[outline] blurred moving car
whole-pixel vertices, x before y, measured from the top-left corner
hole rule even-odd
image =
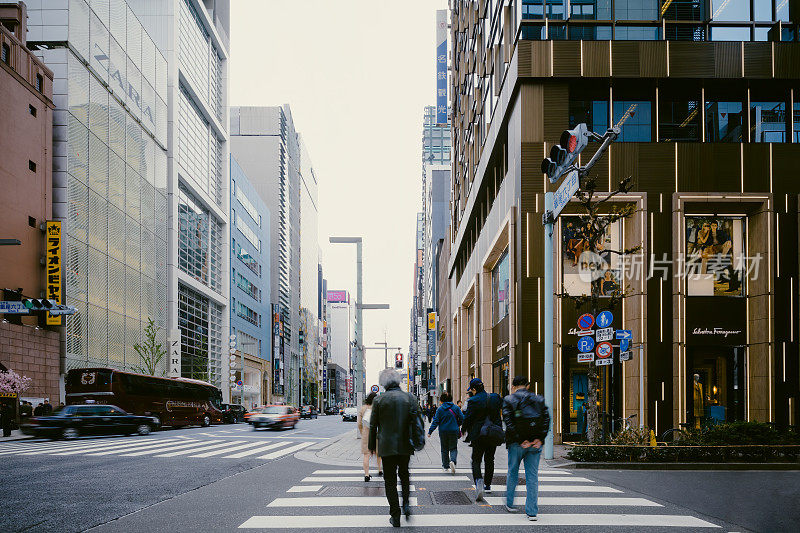
[[[300,418],[305,418],[309,419],[313,418],[316,419],[318,416],[318,412],[316,406],[310,405],[306,405],[301,408],[300,414]]]
[[[336,406],[329,406],[325,408],[324,413],[326,415],[336,415],[340,414],[340,409]]]
[[[348,407],[343,410],[342,416],[342,421],[357,421],[358,411],[355,407]]]
[[[35,417],[21,428],[23,433],[40,437],[74,439],[83,435],[133,434],[146,435],[158,427],[158,421],[155,417],[132,415],[113,405],[86,404],[88,405],[70,405],[57,408],[51,415]]]
[[[254,409],[248,418],[248,423],[252,425],[255,432],[258,428],[279,429],[293,429],[296,425],[299,419],[298,411],[294,407],[286,405],[271,405],[260,408]]]
[[[237,423],[242,421],[246,421],[247,409],[241,405],[235,404],[220,404],[220,409],[223,414],[223,421],[226,423]]]

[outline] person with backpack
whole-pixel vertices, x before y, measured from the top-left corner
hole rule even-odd
[[[400,389],[401,375],[393,369],[389,368],[379,372],[379,383],[386,391],[373,401],[370,419],[368,450],[376,453],[383,460],[385,490],[390,509],[390,524],[394,527],[400,527],[401,507],[398,500],[397,481],[398,473],[402,487],[402,511],[408,521],[411,516],[410,499],[409,461],[415,450],[420,450],[424,444],[424,425],[416,397]]]
[[[472,448],[472,471],[476,492],[476,500],[482,500],[485,493],[490,493],[494,470],[494,460],[496,448],[504,442],[501,415],[502,398],[496,393],[487,394],[480,378],[474,378],[470,381],[468,391],[471,395],[467,402],[467,407],[463,424],[466,435],[465,441],[469,443]],[[485,463],[485,477],[481,474],[481,462]]]
[[[457,462],[457,445],[460,434],[460,427],[464,420],[464,416],[459,407],[452,403],[452,395],[447,392],[443,392],[440,397],[441,405],[436,411],[432,419],[428,432],[429,438],[433,432],[438,426],[439,430],[442,462],[442,467],[445,472],[449,471],[454,475]]]
[[[374,454],[369,449],[368,445],[372,407],[373,402],[377,395],[375,392],[370,392],[370,394],[366,397],[357,417],[357,423],[358,429],[361,435],[361,450],[363,457],[364,481],[369,482],[371,478],[369,470],[370,457]],[[377,457],[378,477],[383,475],[380,455]]]
[[[508,451],[508,470],[506,488],[506,510],[511,513],[519,512],[514,506],[514,497],[519,474],[519,464],[524,462],[526,486],[526,499],[525,510],[529,520],[534,521],[538,520],[538,470],[542,446],[549,431],[550,417],[548,409],[542,396],[536,395],[528,390],[529,380],[523,376],[516,376],[512,382],[512,393],[504,398],[502,410],[506,428],[506,444]]]

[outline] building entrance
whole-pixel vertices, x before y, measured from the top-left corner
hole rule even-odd
[[[686,418],[690,427],[699,428],[703,426],[744,419],[745,397],[745,376],[744,347],[715,346],[691,348],[687,355],[687,372],[686,381],[687,385]]]

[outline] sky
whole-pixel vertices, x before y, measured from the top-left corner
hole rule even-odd
[[[363,287],[365,303],[389,303],[391,310],[364,311],[365,347],[385,340],[408,353],[415,253],[416,213],[421,210],[422,125],[424,106],[435,104],[435,11],[448,7],[445,0],[231,0],[229,105],[234,106],[265,106],[290,104],[295,125],[307,146],[319,184],[319,234],[324,277],[328,280],[328,289],[347,289],[355,295],[355,245],[329,245],[328,236],[363,236]],[[367,350],[367,387],[376,382],[377,371],[383,367],[384,351]]]

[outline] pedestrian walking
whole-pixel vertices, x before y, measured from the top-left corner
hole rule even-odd
[[[20,406],[20,418],[27,420],[33,415],[33,409],[31,403],[24,400]]]
[[[376,453],[383,460],[385,490],[390,509],[390,522],[393,527],[400,527],[401,506],[398,500],[397,479],[399,474],[402,490],[402,512],[409,521],[411,514],[409,499],[410,494],[409,477],[409,460],[414,451],[411,426],[419,417],[418,402],[414,396],[400,389],[401,375],[393,369],[385,369],[379,375],[379,383],[386,391],[373,401],[372,412],[370,417],[369,450]]]
[[[359,411],[357,421],[358,429],[361,435],[361,450],[363,457],[364,481],[369,482],[371,478],[369,470],[370,457],[375,453],[370,451],[368,444],[369,438],[371,414],[373,402],[377,395],[375,392],[372,392],[365,398],[364,403]],[[378,475],[381,476],[383,475],[380,455],[377,457]]]
[[[504,398],[502,410],[506,428],[506,444],[508,451],[508,470],[506,486],[506,511],[514,513],[519,512],[514,506],[514,497],[519,474],[520,463],[524,463],[526,486],[526,496],[525,511],[529,520],[536,521],[538,517],[538,470],[541,454],[541,447],[549,431],[550,417],[548,409],[542,396],[536,395],[528,390],[529,380],[523,376],[516,376],[512,382],[512,393]]]
[[[33,410],[33,415],[36,416],[43,416],[43,404],[39,403]]]
[[[459,407],[452,403],[452,395],[447,392],[443,392],[440,398],[441,404],[432,419],[430,427],[428,431],[428,437],[438,427],[439,431],[442,462],[442,467],[445,472],[449,470],[453,474],[455,474],[457,462],[457,445],[460,434],[460,427],[464,420],[464,416]]]
[[[53,408],[48,399],[45,399],[43,404],[42,406],[42,410],[43,416],[48,416],[52,414],[53,410]]]
[[[467,406],[463,425],[466,436],[465,441],[469,443],[472,449],[471,465],[477,500],[482,500],[484,493],[490,493],[494,470],[494,460],[496,449],[502,442],[502,423],[501,414],[502,398],[496,393],[487,394],[480,378],[474,378],[470,381],[468,391],[471,395],[467,402]],[[485,467],[485,478],[480,468],[483,462]],[[500,435],[496,434],[499,428]]]
[[[8,403],[0,403],[0,425],[2,428],[2,433],[3,437],[10,437],[12,429],[12,425],[13,411],[11,407]]]

